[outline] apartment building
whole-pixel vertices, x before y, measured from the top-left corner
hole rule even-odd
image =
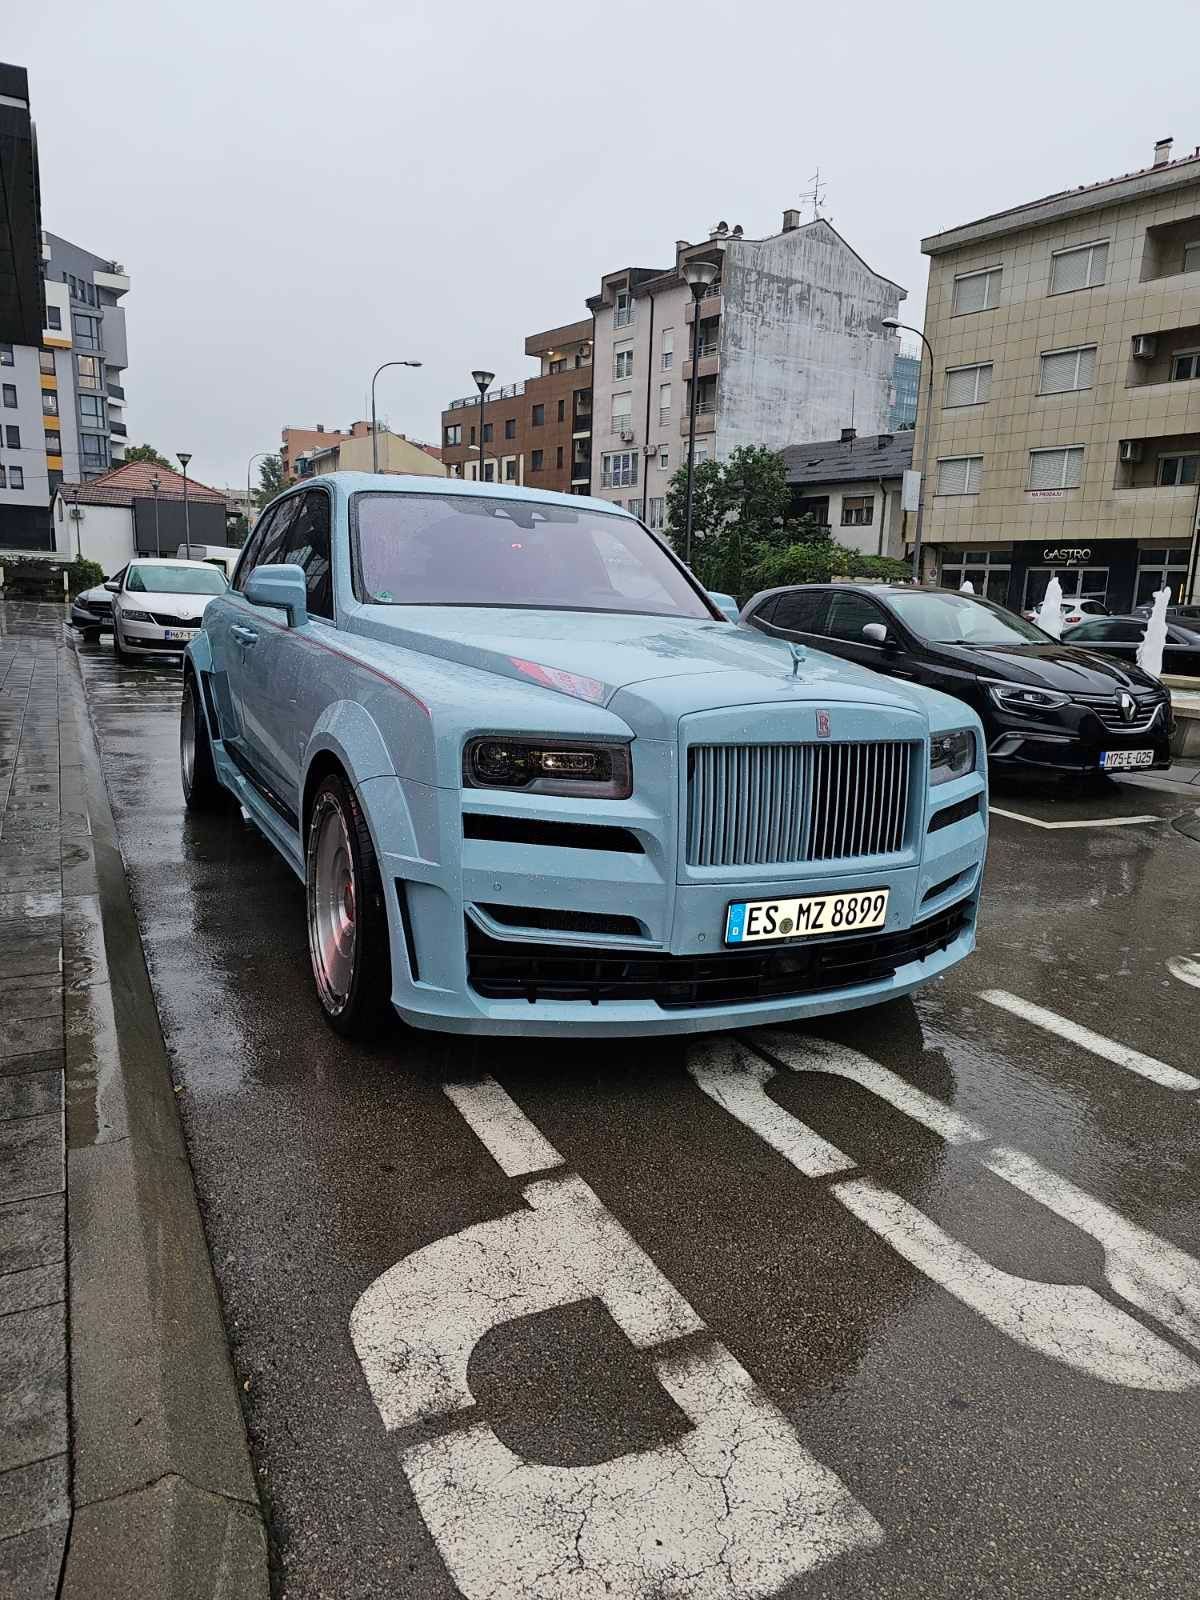
[[[825,219],[801,224],[799,211],[787,210],[780,233],[764,239],[747,239],[742,228],[719,223],[701,244],[678,239],[670,268],[625,267],[603,275],[599,292],[587,301],[595,320],[593,493],[625,505],[655,527],[663,527],[669,479],[687,458],[691,385],[697,384],[696,460],[722,459],[739,446],[763,445],[774,448],[835,436],[848,424],[876,434],[887,431],[897,337],[881,321],[895,315],[907,291],[871,270]],[[718,277],[696,302],[684,272],[693,259],[714,264]],[[700,324],[697,372],[692,371],[692,339],[697,307]]]
[[[896,355],[893,368],[889,420],[889,432],[896,433],[913,429],[916,423],[921,367],[920,355],[910,355],[902,352]]]
[[[310,428],[284,426],[281,431],[280,459],[284,477],[287,482],[293,482],[301,475],[298,464],[301,457],[335,446],[349,436],[348,432],[326,429],[323,424],[317,424]]]
[[[859,438],[853,428],[845,428],[838,439],[788,447],[781,452],[792,497],[792,513],[798,517],[810,517],[842,545],[868,555],[903,557],[907,526],[901,502],[904,474],[912,468],[913,431]]]
[[[410,474],[441,477],[447,475],[437,448],[410,439],[379,426],[373,443],[370,422],[361,420],[354,422],[346,433],[321,433],[323,443],[302,452],[293,461],[293,477],[305,477],[341,471],[371,472],[377,468],[381,472]]]
[[[484,397],[481,441],[478,390],[451,401],[442,414],[442,458],[451,476],[477,480],[482,446],[484,480],[529,485],[550,490],[588,494],[591,477],[592,359],[593,324],[591,318],[528,335],[524,353],[539,362],[537,375],[490,390]]]
[[[930,480],[925,487],[925,574],[955,586],[969,577],[976,590],[1018,609],[1038,604],[1053,573],[1068,597],[1092,597],[1122,612],[1166,584],[1177,596],[1197,593],[1196,531],[1200,499],[1200,149],[1172,161],[1170,139],[1155,145],[1153,165],[1123,176],[1048,196],[927,238],[921,246],[931,260],[925,330],[933,352],[934,402],[930,416],[919,418],[915,458],[920,461],[924,429],[930,429]]]

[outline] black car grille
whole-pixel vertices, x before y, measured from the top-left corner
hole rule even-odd
[[[155,624],[168,628],[199,627],[202,620],[200,616],[192,617],[185,617],[166,614],[149,613]]]
[[[1086,706],[1093,711],[1106,728],[1118,733],[1143,734],[1152,728],[1162,708],[1170,703],[1169,691],[1163,690],[1131,691],[1136,710],[1130,720],[1124,716],[1119,695],[1073,695],[1075,703]]]
[[[81,598],[79,604],[92,614],[99,616],[111,617],[112,609],[112,602],[107,599],[85,599]]]
[[[650,1000],[667,1010],[740,1003],[837,990],[891,977],[902,964],[924,959],[949,945],[969,925],[970,901],[966,900],[908,929],[889,935],[869,935],[692,956],[657,953],[632,956],[622,951],[495,940],[467,918],[468,977],[472,988],[484,998],[583,1002],[595,1005],[607,1000]]]

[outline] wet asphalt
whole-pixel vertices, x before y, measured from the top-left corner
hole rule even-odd
[[[883,1537],[780,1584],[722,1591],[795,1597],[1182,1596],[1196,1593],[1200,1560],[1200,1386],[1169,1393],[1102,1379],[1001,1330],[914,1266],[838,1201],[831,1177],[806,1177],[691,1080],[682,1044],[463,1043],[399,1030],[371,1050],[343,1043],[323,1024],[310,980],[300,884],[245,819],[186,817],[177,772],[178,669],[166,663],[119,668],[106,641],[78,652],[168,1050],[274,1548],[276,1593],[294,1600],[395,1596],[434,1600],[459,1594],[401,1467],[402,1440],[386,1432],[349,1335],[352,1308],[378,1276],[421,1247],[520,1208],[522,1180],[506,1177],[442,1088],[488,1072],[594,1192],[822,1462],[879,1524]],[[1041,821],[1151,816],[1130,826],[1053,830],[995,817],[978,953],[913,1000],[785,1031],[800,1051],[812,1037],[840,1042],[1049,1168],[1127,1221],[1200,1258],[1199,1094],[1175,1091],[980,998],[1000,989],[1180,1070],[1200,1073],[1200,992],[1170,974],[1168,960],[1200,950],[1200,845],[1174,824],[1195,820],[1196,802],[1178,793],[1114,783],[1097,792],[1009,789],[992,797],[999,806]],[[1059,1286],[1086,1285],[1183,1356],[1200,1354],[1179,1332],[1114,1293],[1097,1240],[983,1166],[977,1145],[952,1143],[845,1076],[781,1070],[769,1085],[772,1100],[1000,1272]],[[688,1423],[598,1300],[586,1300],[498,1325],[475,1346],[469,1376],[479,1415],[525,1461],[580,1467],[651,1448],[686,1431]],[[701,1580],[612,1592],[717,1594]],[[492,1593],[540,1595],[506,1587],[498,1551]],[[603,1595],[581,1570],[570,1593]]]

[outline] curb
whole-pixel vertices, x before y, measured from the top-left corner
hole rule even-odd
[[[75,651],[68,646],[73,695],[78,695],[84,790],[91,828],[102,938],[96,938],[94,981],[67,997],[66,1080],[67,1197],[73,1514],[60,1593],[65,1600],[265,1600],[269,1593],[267,1540],[215,1284],[159,1022]]]

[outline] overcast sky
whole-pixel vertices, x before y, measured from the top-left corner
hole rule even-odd
[[[471,389],[470,368],[482,364],[506,382],[528,374],[524,335],[580,317],[602,273],[627,264],[669,266],[676,237],[699,238],[720,218],[754,236],[774,232],[821,168],[826,214],[873,268],[909,288],[902,314],[919,324],[926,271],[920,236],[1011,204],[1149,164],[1155,138],[1173,133],[1176,156],[1200,143],[1195,0],[1157,0],[1151,34],[1113,0],[1013,0],[981,10],[962,1],[812,6],[789,0],[575,0],[459,1],[210,0],[183,8],[155,0],[65,0],[51,7],[7,6],[0,54],[28,68],[40,150],[44,226],[124,265],[130,274],[128,413],[131,440],[192,451],[194,475],[215,484],[243,482],[250,453],[278,447],[282,424],[341,426],[364,414],[371,371],[386,358],[422,359],[424,369],[383,374],[378,407],[396,429],[436,442],[442,405]]]

